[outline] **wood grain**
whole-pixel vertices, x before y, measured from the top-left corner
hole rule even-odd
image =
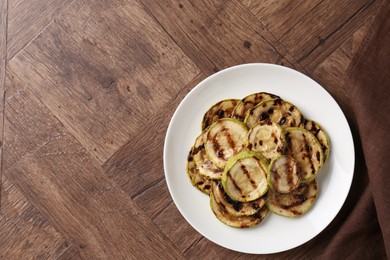
[[[48,1],[36,0],[8,0],[8,28],[7,35],[8,41],[7,56],[9,60],[22,49],[34,38],[51,23],[56,16],[74,0],[52,0]]]
[[[113,180],[127,193],[132,197],[136,195],[146,188],[150,187],[159,182],[164,176],[162,157],[165,132],[168,126],[170,119],[179,103],[190,90],[206,76],[204,74],[200,74],[181,90],[177,94],[162,110],[165,113],[157,113],[144,123],[144,128],[140,129],[138,133],[135,133],[128,143],[124,145],[108,160],[104,163],[103,167],[109,177]],[[145,200],[142,207],[148,207],[148,203],[154,203],[150,200]],[[142,160],[137,159],[137,154],[148,155],[142,157]],[[171,198],[165,198],[170,202]],[[162,206],[165,202],[160,202]]]
[[[0,213],[0,259],[26,259],[33,255],[43,259],[56,258],[64,254],[65,251],[71,251],[71,246],[50,224],[45,217],[41,215],[34,206],[29,203],[29,202],[14,185],[10,182],[8,178],[4,176],[2,184],[2,207]]]
[[[360,21],[365,19],[379,7],[380,1],[367,0],[317,1],[286,1],[270,1],[260,2],[245,0],[244,3],[255,15],[263,18],[267,27],[287,49],[307,70],[311,71],[349,37],[350,33],[360,27]]]
[[[261,23],[256,20],[250,12],[237,2],[233,1],[220,1],[216,0],[210,1],[158,1],[144,0],[144,5],[149,11],[162,25],[171,36],[186,52],[189,57],[200,55],[208,58],[194,59],[197,63],[198,67],[205,68],[207,73],[210,61],[217,70],[225,68],[234,65],[251,62],[269,62],[281,64],[292,67],[295,62],[286,52],[284,48],[277,42],[269,32],[265,30]]]
[[[109,257],[120,258],[157,257],[163,253],[173,258],[180,258],[181,256],[174,246],[168,241],[151,220],[144,215],[134,203],[107,178],[95,159],[80,144],[58,121],[54,116],[48,116],[45,120],[58,128],[56,133],[51,136],[46,142],[35,145],[36,149],[23,156],[14,166],[7,169],[4,173],[13,183],[19,187],[23,195],[29,198],[36,207],[64,237],[68,241],[79,248],[81,257],[86,258],[104,258]],[[48,113],[47,108],[39,104],[40,102],[29,90],[6,100],[7,108],[5,112],[6,124],[13,124],[8,118],[11,113],[28,122],[33,119],[29,117],[27,110],[34,114],[44,115]],[[17,131],[12,134],[20,139],[35,140],[33,133],[28,136],[14,128]],[[35,128],[45,131],[46,125],[40,125]],[[116,241],[114,245],[108,241]],[[6,152],[4,156],[9,156]]]
[[[272,255],[251,255],[232,251],[210,241],[197,232],[181,215],[171,198],[164,177],[163,148],[166,131],[174,111],[183,99],[200,81],[222,69],[242,63],[267,62],[280,64],[296,69],[315,79],[336,99],[349,119],[353,118],[347,93],[343,83],[350,64],[371,24],[380,4],[381,0],[320,0],[306,1],[268,0],[264,1],[244,0],[213,0],[209,1],[147,0],[2,0],[0,4],[0,154],[0,259],[249,259],[310,259],[320,257],[326,244],[336,241],[334,234],[342,225],[345,219],[337,218],[314,239],[295,249]],[[347,210],[355,204],[349,200]]]
[[[4,126],[3,128],[4,104],[4,92],[5,78],[7,50],[7,24],[8,4],[8,0],[0,1],[0,160],[0,211],[1,209],[1,187],[3,166],[2,161],[3,161],[2,157],[3,151],[3,132]]]
[[[171,97],[197,74],[198,70],[189,59],[185,57],[171,39],[165,36],[163,32],[136,2],[111,4],[107,9],[103,2],[91,8],[94,2],[76,1],[46,31],[9,62],[9,69],[20,72],[18,76],[30,82],[29,86],[39,98],[66,126],[72,133],[99,161],[104,162],[121,146],[128,141],[130,135],[143,126],[145,120],[162,107]]]

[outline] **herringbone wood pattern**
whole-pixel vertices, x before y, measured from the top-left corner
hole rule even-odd
[[[164,179],[162,159],[163,142],[167,126],[173,112],[183,97],[201,80],[221,69],[238,64],[252,62],[271,62],[294,68],[314,78],[332,94],[348,116],[350,112],[347,94],[343,88],[343,80],[348,66],[378,9],[380,0],[321,0],[307,1],[269,0],[265,1],[243,0],[230,1],[120,0],[1,0],[0,5],[0,134],[1,142],[0,259],[99,259],[160,259],[203,258],[247,259],[256,257],[242,254],[219,247],[201,236],[182,218],[169,195]],[[303,246],[300,252],[305,255],[310,248]]]

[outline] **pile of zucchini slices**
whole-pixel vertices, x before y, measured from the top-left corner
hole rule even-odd
[[[213,212],[220,221],[230,226],[240,228],[253,226],[259,224],[270,211],[285,217],[297,217],[308,211],[315,201],[318,191],[316,176],[330,153],[330,143],[328,135],[317,122],[305,119],[297,107],[277,96],[269,93],[261,92],[249,95],[241,100],[235,99],[222,100],[214,105],[205,113],[202,123],[202,132],[197,138],[187,157],[187,172],[193,186],[210,196],[210,205]]]

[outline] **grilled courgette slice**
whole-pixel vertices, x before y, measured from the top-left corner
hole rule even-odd
[[[247,143],[247,147],[251,150],[260,153],[269,160],[273,159],[279,155],[284,151],[285,147],[285,136],[283,131],[281,127],[277,124],[269,120],[261,121],[256,123],[249,131]]]
[[[273,99],[280,98],[276,95],[264,92],[258,92],[260,93],[255,93],[247,96],[240,101],[235,108],[234,108],[232,117],[241,121],[244,121],[247,111],[248,111],[253,107],[263,101]]]
[[[202,122],[202,130],[206,129],[209,126],[218,120],[222,118],[230,118],[232,115],[234,109],[239,102],[241,100],[237,99],[227,99],[218,102],[211,107],[204,115]]]
[[[251,151],[244,151],[229,159],[222,176],[222,184],[224,189],[231,199],[238,201],[245,202],[256,200],[265,194],[268,190],[267,175],[268,164],[265,158],[261,154]]]
[[[252,215],[248,216],[241,216],[239,217],[229,214],[223,206],[217,202],[213,193],[214,192],[211,192],[210,197],[210,205],[213,212],[218,219],[223,223],[229,226],[237,228],[245,228],[254,226],[258,224],[262,221],[269,211],[268,207],[263,207],[256,213]]]
[[[318,190],[317,184],[315,179],[311,180],[313,181],[303,183],[296,189],[293,192],[284,194],[275,192],[271,189],[269,190],[266,204],[269,209],[276,214],[287,217],[296,217],[300,216],[309,210],[313,204],[317,196]]]
[[[192,184],[192,185],[202,192],[208,195],[210,194],[210,193],[212,182],[209,178],[203,175],[199,174],[199,172],[197,168],[192,154],[192,150],[191,150],[188,155],[186,168],[188,176],[189,177]]]
[[[231,199],[224,190],[221,182],[214,181],[211,188],[212,192],[217,203],[229,214],[237,217],[255,215],[265,204],[265,198],[261,197],[253,201],[247,202],[242,202],[236,201]]]
[[[330,140],[328,135],[324,129],[316,122],[312,120],[305,119],[304,124],[304,128],[310,131],[317,138],[321,145],[323,152],[324,162],[325,162],[329,155],[330,151]]]
[[[246,141],[248,132],[247,128],[243,122],[233,119],[229,118],[225,118],[217,121],[212,125],[211,125],[207,135],[207,139],[205,143],[205,149],[207,154],[213,163],[219,168],[223,169],[228,159],[241,151],[245,148]]]
[[[302,175],[303,181],[308,181],[314,179],[323,164],[323,153],[322,148],[319,142],[315,136],[309,131],[305,129],[293,127],[294,128],[286,128],[285,133],[287,148],[287,154],[290,155],[296,159],[299,165]]]
[[[300,184],[302,178],[299,166],[297,161],[293,157],[286,155],[280,155],[272,160],[269,166],[268,181],[270,188],[279,193],[289,193],[296,189]]]
[[[206,129],[198,136],[192,149],[192,155],[197,169],[199,173],[200,174],[208,178],[213,179],[220,179],[222,175],[223,170],[219,168],[215,165],[213,163],[210,159],[205,150],[205,143],[207,138],[208,130],[209,129]]]
[[[281,99],[282,98],[278,98],[273,100],[267,100],[260,103],[248,111],[248,112],[244,121],[247,124],[248,128],[251,128],[259,121],[267,120],[268,119],[278,124],[283,128],[290,127],[301,127],[303,124],[303,117],[301,113],[296,106],[288,102]]]

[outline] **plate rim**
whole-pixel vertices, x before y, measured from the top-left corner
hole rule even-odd
[[[280,65],[271,63],[243,63],[226,68],[206,77],[194,86],[184,97],[176,108],[169,122],[166,132],[164,142],[163,155],[164,177],[171,197],[176,207],[182,216],[192,228],[193,228],[202,236],[212,242],[225,248],[238,252],[250,254],[269,254],[287,251],[302,245],[313,239],[326,229],[327,226],[336,218],[344,204],[350,192],[354,176],[354,172],[356,163],[355,152],[355,145],[350,125],[343,111],[337,102],[333,97],[326,89],[313,79],[307,75],[294,69]],[[221,76],[221,74],[227,73],[232,70],[239,69],[245,67],[251,67],[256,66],[263,67],[261,66],[271,67],[296,73],[315,84],[329,95],[339,109],[343,118],[346,122],[348,133],[350,137],[352,153],[352,163],[351,167],[352,171],[350,175],[351,176],[349,180],[348,187],[346,187],[346,195],[343,199],[336,213],[322,229],[312,237],[297,245],[287,248],[283,250],[266,252],[258,252],[243,250],[238,250],[238,249],[229,247],[207,236],[200,231],[197,226],[195,226],[191,223],[190,216],[187,215],[179,205],[178,202],[173,193],[173,189],[172,184],[169,180],[170,178],[168,174],[168,164],[166,155],[168,152],[168,143],[172,130],[174,121],[182,107],[193,94],[203,88],[206,83],[213,80],[217,77]]]

